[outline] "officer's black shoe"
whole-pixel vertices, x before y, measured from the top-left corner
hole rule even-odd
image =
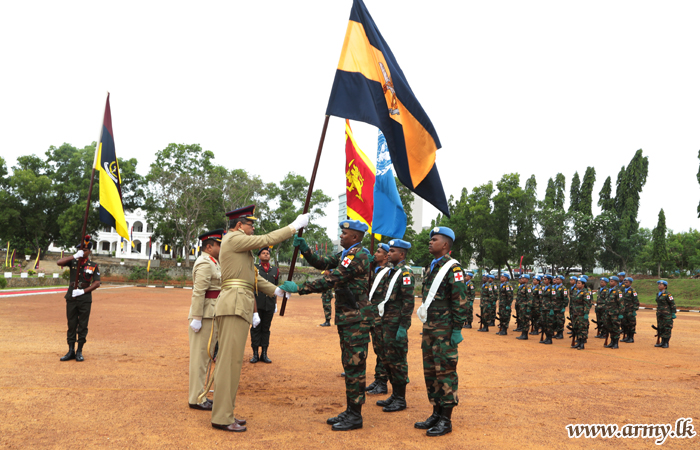
[[[563,339],[563,331],[559,331],[554,337],[554,339]]]
[[[388,393],[387,382],[383,380],[377,380],[377,384],[371,391],[367,391],[367,394],[376,395],[381,395],[386,394]]]
[[[436,425],[440,419],[441,415],[441,410],[440,406],[433,406],[433,413],[424,421],[414,423],[414,427],[418,429],[429,429]]]
[[[517,337],[516,338],[516,339],[521,340],[528,340],[528,334],[527,330],[523,330],[521,336]]]
[[[266,363],[272,363],[272,361],[268,358],[267,353],[267,347],[262,347],[262,352],[260,358],[260,360]]]
[[[327,321],[323,323],[318,326],[325,327],[330,327],[331,325],[329,321]]]
[[[377,386],[378,380],[375,379],[372,383],[365,388],[365,391],[370,391],[374,389]]]
[[[443,408],[442,415],[437,423],[431,428],[427,430],[426,435],[431,437],[440,436],[447,434],[452,432],[452,427],[451,418],[452,408]]]
[[[661,348],[669,348],[669,342],[670,338],[662,338],[662,343]]]
[[[74,346],[69,346],[69,350],[67,354],[60,358],[60,361],[66,361],[70,360],[75,359],[76,355],[75,354]]]
[[[250,363],[256,363],[260,360],[259,357],[258,351],[258,347],[253,347],[253,356],[250,360]]]
[[[395,399],[395,395],[393,391],[391,395],[391,396],[384,400],[380,400],[376,402],[377,405],[383,407],[389,406],[394,400]]]
[[[463,327],[463,328],[470,329],[472,328],[472,326],[471,322],[467,322]]]
[[[339,422],[333,424],[332,429],[334,431],[348,431],[356,429],[359,429],[363,427],[363,422],[361,412],[362,404],[357,405],[355,404],[349,404],[345,415],[341,418]]]
[[[489,331],[488,326],[489,325],[487,325],[483,327],[476,331],[483,332],[487,332]]]

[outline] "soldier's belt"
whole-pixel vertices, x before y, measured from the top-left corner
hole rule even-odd
[[[215,299],[219,297],[220,291],[218,290],[207,290],[205,293],[205,298],[211,299]]]
[[[254,291],[254,284],[242,279],[228,279],[223,282],[221,286],[222,290],[230,289],[236,287],[250,290]]]

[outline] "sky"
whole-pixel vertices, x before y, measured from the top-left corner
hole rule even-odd
[[[700,195],[697,178],[700,144],[700,62],[698,58],[700,2],[604,1],[404,1],[364,0],[367,7],[406,76],[410,86],[434,124],[443,147],[437,153],[437,165],[448,197],[516,171],[523,182],[535,173],[541,199],[548,179],[561,171],[567,178],[567,200],[571,178],[577,170],[581,178],[588,165],[596,168],[594,203],[607,176],[615,177],[640,148],[649,159],[649,176],[641,197],[640,226],[655,228],[660,207],[664,208],[668,228],[677,231],[698,228],[697,207]],[[11,168],[20,154],[42,155],[52,145],[71,144],[80,148],[98,139],[107,90],[110,96],[117,156],[138,159],[138,171],[145,176],[157,152],[171,143],[198,144],[216,155],[215,163],[260,175],[265,182],[278,182],[290,171],[310,178],[329,96],[352,4],[351,0],[288,1],[272,0],[265,2],[204,1],[200,2],[1,2],[0,11],[0,59],[2,78],[0,85],[0,154]],[[335,199],[319,221],[335,239],[338,195],[344,192],[344,119],[331,117],[315,187]],[[376,160],[377,132],[373,126],[352,122],[356,140],[370,158]],[[438,211],[426,203],[422,223],[428,226]]]

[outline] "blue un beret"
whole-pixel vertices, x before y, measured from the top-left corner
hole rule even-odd
[[[616,276],[611,276],[610,279],[611,280],[619,282],[619,278]]]
[[[578,278],[576,276],[572,276],[571,275],[570,280],[573,280],[578,281]]]
[[[563,276],[558,274],[559,275],[555,275],[553,278],[553,279],[557,279],[557,278],[563,281],[564,277]]]
[[[616,275],[619,277],[623,277],[623,279],[626,275],[626,272],[620,272]]]
[[[510,275],[506,272],[502,272],[501,275],[503,277],[507,277],[505,278],[510,279]]]
[[[623,281],[628,281],[632,282],[634,281],[632,277],[627,277],[623,279],[625,280]]]
[[[609,282],[610,281],[607,277],[603,277],[602,276],[601,281]]]
[[[440,234],[446,236],[450,238],[454,241],[455,239],[455,235],[452,229],[451,229],[447,227],[435,227],[431,230],[430,235],[431,239],[435,234]]]
[[[394,239],[389,242],[389,246],[392,247],[403,249],[407,250],[411,248],[411,244],[409,242],[399,239]]]
[[[473,272],[469,271],[464,275],[467,275],[473,278],[474,276]]]
[[[529,280],[530,278],[531,277],[527,274],[523,274],[519,277],[521,278],[525,278]]]
[[[660,283],[666,285],[664,286],[668,286],[668,282],[665,280],[661,280],[657,281],[657,285],[658,284]]]
[[[492,279],[495,279],[495,276],[492,274],[487,274],[486,276]]]
[[[539,281],[543,280],[541,279],[543,278],[539,275],[537,275],[532,279],[535,279]]]
[[[368,231],[368,225],[357,220],[347,220],[339,223],[339,227],[342,229],[348,229],[364,233]]]
[[[388,253],[389,249],[390,249],[389,245],[388,245],[384,243],[381,243],[377,246],[381,249]]]
[[[551,280],[553,280],[554,277],[550,274],[546,274],[545,277]]]

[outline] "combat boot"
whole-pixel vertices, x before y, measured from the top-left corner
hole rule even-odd
[[[79,343],[78,346],[75,356],[75,360],[78,362],[83,362],[84,360],[84,358],[82,354],[82,350],[84,343]]]
[[[428,430],[437,424],[440,419],[441,415],[441,407],[434,404],[433,409],[433,413],[424,421],[414,423],[414,427],[418,429],[424,429]]]
[[[629,343],[634,343],[634,337],[633,337],[635,333],[631,331],[626,341],[624,342]]]
[[[664,339],[665,338],[660,338],[662,339],[653,346],[657,347],[662,347]]]
[[[502,330],[501,335],[506,336],[507,334],[508,328],[509,327],[505,326],[500,330]]]
[[[516,338],[516,339],[521,340],[528,340],[528,333],[527,328],[526,330],[522,330],[521,336],[517,337]]]
[[[451,419],[452,411],[453,407],[444,407],[442,410],[442,414],[438,422],[431,428],[427,430],[426,435],[431,437],[440,436],[447,434],[452,432],[452,424]]]
[[[538,327],[536,327],[528,334],[531,335],[536,335],[540,334],[538,330]]]
[[[392,394],[394,398],[393,402],[383,408],[383,412],[396,412],[404,410],[407,408],[405,396],[406,389],[406,385],[397,383],[398,384],[392,384]]]
[[[341,412],[338,416],[332,417],[327,419],[326,423],[329,425],[333,425],[342,421],[348,412],[349,408],[349,406],[347,406],[345,411]],[[348,399],[346,404],[350,405],[350,401]]]
[[[670,338],[662,338],[662,343],[661,348],[669,348],[669,342]]]
[[[344,416],[340,417],[340,421],[332,425],[332,431],[348,431],[356,429],[359,429],[363,427],[363,421],[361,413],[362,408],[362,404],[355,404],[349,403],[346,411]]]
[[[552,343],[552,335],[550,334],[546,334],[546,340],[539,342],[544,344],[551,345]]]
[[[466,322],[464,326],[463,327],[463,328],[470,329],[472,328],[472,322]]]
[[[495,326],[495,320],[491,320],[488,325],[491,326]]]
[[[69,350],[67,354],[60,358],[60,361],[66,361],[70,360],[75,359],[76,355],[75,356],[74,343],[73,345],[69,345]]]
[[[478,330],[476,331],[483,332],[489,332],[488,325],[486,325],[484,326]]]
[[[383,380],[376,380],[376,384],[377,383],[373,389],[369,391],[367,391],[367,394],[378,395],[387,394],[388,392],[387,385],[387,381]]]
[[[250,363],[256,363],[260,360],[259,359],[258,347],[253,347],[253,356],[250,360]]]
[[[587,340],[588,339],[581,339],[580,341],[579,339],[579,344],[577,348],[579,350],[584,350],[585,348],[585,344]]]
[[[378,381],[376,378],[372,383],[365,388],[365,391],[370,391],[374,389],[377,385]]]
[[[611,338],[611,343],[610,341],[609,345],[605,346],[606,348],[617,349],[619,348],[618,343],[620,338],[619,337],[617,338]]]
[[[559,333],[558,331],[554,337],[554,339],[563,339],[563,331],[559,331]]]
[[[269,347],[262,347],[262,352],[260,356],[260,360],[266,363],[272,363],[272,361],[268,358],[267,353],[267,348]]]
[[[377,405],[383,407],[389,406],[394,400],[395,399],[395,395],[393,391],[391,395],[391,396],[384,400],[380,400],[376,402]]]

